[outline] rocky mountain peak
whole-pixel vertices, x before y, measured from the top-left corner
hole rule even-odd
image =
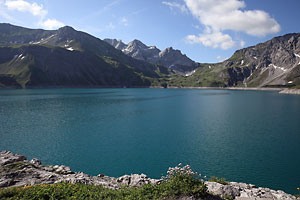
[[[160,52],[159,56],[164,57],[162,56],[171,55],[169,54],[173,55],[182,56],[186,56],[182,54],[181,51],[176,49],[176,50],[172,48],[174,47],[169,47],[164,50]]]
[[[65,26],[61,28],[59,28],[56,32],[56,42],[62,42],[66,40],[71,40],[78,39],[80,34],[78,33],[81,33],[77,31],[73,28],[69,26]],[[54,39],[53,37],[52,40]]]
[[[65,26],[60,28],[59,27],[58,31],[65,32],[72,32],[76,30],[72,27],[70,26]]]
[[[120,50],[124,49],[126,47],[126,43],[125,45],[122,41],[123,40],[111,39],[106,38],[105,40],[104,38],[104,41],[113,46],[117,49]]]
[[[148,48],[145,44],[140,41],[136,39],[128,43],[127,47],[131,47],[135,48],[146,49]]]
[[[177,72],[181,74],[186,74],[186,72],[188,72],[192,71],[198,66],[197,63],[188,58],[185,54],[182,54],[180,50],[176,50],[172,48],[174,47],[169,47],[162,51],[155,46],[148,46],[143,43],[139,40],[136,39],[132,41],[126,45],[121,48],[117,41],[118,40],[108,39],[103,40],[110,44],[116,48],[121,50],[126,54],[136,59],[146,61],[151,63],[158,64],[162,65],[169,69],[173,69]]]

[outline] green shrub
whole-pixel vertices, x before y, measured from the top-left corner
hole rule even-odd
[[[207,194],[207,188],[203,181],[199,177],[195,177],[195,173],[191,171],[189,165],[184,167],[170,168],[167,176],[161,184],[155,185],[148,184],[140,187],[126,187],[116,190],[105,188],[101,186],[88,185],[79,183],[74,184],[68,183],[60,183],[49,185],[43,185],[29,186],[14,188],[0,189],[0,200],[12,200],[25,199],[36,200],[43,199],[41,200],[64,199],[108,199],[142,199],[170,199],[184,196],[205,197]]]
[[[43,185],[29,186],[16,188],[0,189],[0,200],[25,199],[43,199],[47,200],[54,199],[156,199],[175,198],[181,196],[188,196],[203,197],[207,194],[205,184],[200,180],[187,175],[174,175],[170,180],[163,182],[159,185],[154,186],[149,184],[137,188],[131,187],[133,188],[126,187],[116,190],[105,188],[101,186],[87,185],[78,183],[74,184],[66,183],[59,183],[51,185]]]
[[[214,176],[212,176],[208,181],[213,182],[215,182],[225,185],[229,184],[228,183],[225,178],[221,178]]]

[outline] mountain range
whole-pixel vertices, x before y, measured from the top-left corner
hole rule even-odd
[[[137,39],[125,45],[121,40],[109,39],[102,40],[86,33],[74,29],[68,26],[53,31],[38,29],[30,29],[2,23],[0,27],[0,88],[36,88],[59,87],[170,87],[236,87],[300,87],[300,33],[294,33],[276,37],[266,42],[236,51],[232,57],[220,63],[199,63],[192,60],[178,50],[170,47],[162,51],[154,46],[147,46]]]
[[[134,40],[128,44],[124,44],[121,40],[111,39],[104,39],[104,41],[110,44],[127,55],[139,60],[145,61],[150,63],[163,65],[163,66],[180,75],[185,75],[193,70],[199,66],[199,64],[189,58],[185,55],[182,54],[180,50],[174,50],[171,46],[162,51],[155,46],[147,46],[139,40]]]
[[[38,30],[24,28],[7,24],[0,24],[0,87],[24,88],[45,87],[139,87],[150,86],[153,79],[161,78],[161,74],[169,72],[164,67],[155,65],[132,58],[126,55],[105,42],[86,33],[74,30],[73,28],[67,26],[54,31]]]

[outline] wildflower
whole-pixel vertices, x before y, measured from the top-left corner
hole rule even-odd
[[[296,189],[299,190],[299,188]]]
[[[173,167],[169,167],[167,173],[167,175],[166,176],[162,176],[162,179],[166,181],[174,176],[179,175],[185,175],[192,176],[196,177],[196,175],[199,179],[201,176],[202,175],[192,170],[190,165],[182,166],[181,162],[180,164],[179,162],[178,166],[171,168]],[[202,179],[199,180],[203,181]]]

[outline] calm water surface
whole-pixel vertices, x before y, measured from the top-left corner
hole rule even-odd
[[[40,158],[44,164],[63,164],[69,166],[75,171],[81,171],[93,175],[101,173],[111,176],[119,176],[132,173],[145,173],[152,178],[158,178],[167,171],[169,166],[174,166],[181,162],[185,164],[190,164],[194,170],[205,175],[224,177],[229,180],[245,182],[276,189],[282,189],[290,193],[297,193],[296,188],[300,186],[300,96],[286,95],[280,95],[272,91],[240,91],[216,90],[161,89],[45,89],[41,90],[0,90],[0,150],[7,150],[25,155],[30,159],[34,157]]]

